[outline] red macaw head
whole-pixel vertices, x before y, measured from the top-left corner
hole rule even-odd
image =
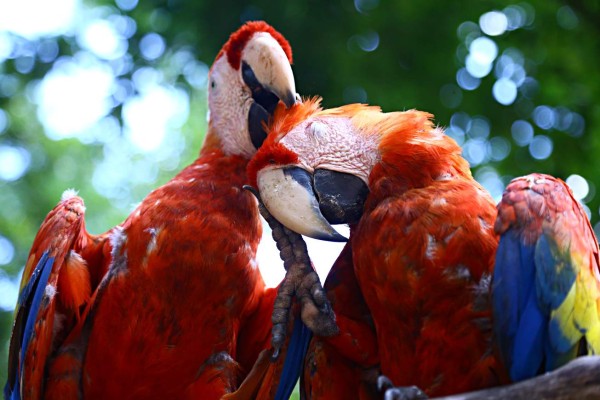
[[[208,97],[210,117],[208,140],[217,140],[225,154],[237,154],[250,158],[260,146],[266,137],[265,127],[280,100],[288,107],[293,105],[297,98],[294,78],[291,67],[292,58],[291,47],[285,38],[267,23],[259,21],[245,23],[239,30],[232,34],[215,59],[208,76]]]
[[[277,110],[268,137],[248,166],[249,182],[259,190],[263,202],[272,215],[290,229],[306,236],[324,240],[340,241],[345,240],[330,224],[353,224],[359,221],[367,199],[390,188],[399,191],[427,184],[427,180],[443,179],[447,174],[470,173],[466,161],[460,157],[461,148],[439,128],[435,128],[428,113],[416,111],[382,113],[379,107],[355,104],[327,110],[320,109],[320,99],[313,99],[295,105],[289,110]],[[435,161],[451,159],[450,163]],[[447,153],[451,157],[440,157]]]

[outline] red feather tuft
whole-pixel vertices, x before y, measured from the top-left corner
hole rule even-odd
[[[241,54],[246,44],[251,38],[254,33],[261,32],[269,33],[281,46],[287,56],[291,65],[292,62],[292,52],[291,47],[286,39],[270,25],[263,21],[250,21],[245,24],[239,29],[231,35],[229,39],[217,56],[217,60],[224,52],[227,55],[228,61],[232,68],[239,69],[241,62]]]
[[[257,153],[248,165],[247,172],[250,184],[256,187],[257,172],[269,164],[274,165],[288,165],[298,163],[298,156],[278,142],[297,125],[321,110],[320,103],[322,98],[318,97],[313,98],[306,99],[301,103],[297,103],[288,110],[280,103],[275,112],[267,138]]]
[[[295,104],[289,109],[285,109],[285,107],[280,104],[276,109],[272,120],[267,138],[263,144],[263,147],[265,147],[278,142],[297,125],[304,121],[314,114],[322,110],[320,104],[322,99],[319,97],[312,97],[314,98],[305,99],[301,102]]]
[[[266,147],[264,146],[260,149],[252,160],[248,163],[247,172],[249,181],[252,186],[257,187],[257,172],[270,164],[274,166],[296,164],[298,161],[298,155],[279,143],[274,144]]]
[[[89,271],[85,260],[77,253],[71,250],[65,261],[58,278],[58,289],[60,298],[66,307],[74,311],[79,320],[79,308],[88,302],[91,294],[90,279]]]

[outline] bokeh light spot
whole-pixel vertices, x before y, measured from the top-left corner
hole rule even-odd
[[[467,140],[463,147],[463,154],[472,167],[474,167],[485,162],[489,160],[487,140],[479,138]]]
[[[570,135],[574,137],[580,137],[583,135],[585,128],[585,121],[584,117],[577,113],[571,113],[570,123],[566,131]]]
[[[546,106],[539,106],[534,109],[533,114],[533,119],[537,126],[544,130],[548,130],[552,128],[555,123],[556,117],[554,110],[550,107]]]
[[[516,100],[517,94],[517,85],[512,80],[505,78],[499,78],[494,84],[492,90],[493,95],[497,102],[503,105],[510,105]]]
[[[128,136],[132,144],[142,151],[146,152],[158,149],[163,142],[165,136],[170,129],[181,127],[188,117],[189,109],[189,99],[186,93],[182,90],[155,85],[147,88],[142,94],[131,99],[123,104],[123,118]]]
[[[517,145],[522,147],[529,145],[534,135],[534,130],[532,126],[529,122],[522,120],[517,120],[513,122],[511,128],[511,132],[513,139]]]
[[[458,38],[462,40],[466,39],[467,36],[474,33],[478,35],[479,37],[480,32],[479,25],[471,21],[466,21],[462,23],[461,23],[457,29],[457,34]]]
[[[119,8],[124,11],[130,11],[134,9],[137,5],[138,4],[138,0],[116,0],[116,3]]]
[[[440,99],[443,105],[448,108],[452,109],[458,107],[461,103],[463,98],[461,89],[457,85],[453,84],[445,84],[440,90]]]
[[[498,52],[498,47],[494,41],[486,37],[479,37],[472,41],[469,47],[470,54],[479,62],[483,64],[489,64],[493,62],[497,56]]]
[[[494,137],[489,140],[490,149],[489,150],[491,160],[496,161],[501,161],[507,158],[510,153],[511,149],[510,142],[506,138],[502,137]]]
[[[568,30],[572,30],[576,28],[579,24],[579,19],[573,9],[566,5],[561,7],[557,11],[557,20],[559,25],[564,29]]]
[[[79,42],[82,47],[87,49],[99,57],[108,60],[116,59],[122,57],[127,51],[128,47],[128,43],[112,24],[107,20],[94,20],[85,25],[81,34],[77,36]]]
[[[18,72],[23,75],[28,74],[32,71],[35,65],[35,58],[32,56],[24,56],[16,58],[14,63],[15,69]]]
[[[472,118],[470,126],[467,132],[471,138],[480,138],[485,139],[489,136],[490,132],[490,125],[487,119],[480,117]]]
[[[7,59],[8,59],[11,54],[13,50],[13,42],[11,39],[10,35],[6,32],[4,32],[0,31],[0,63],[1,63]]]
[[[527,18],[526,12],[524,8],[518,5],[511,5],[502,10],[507,19],[507,30],[515,30],[520,28],[526,24]]]
[[[137,29],[137,25],[136,21],[132,18],[128,16],[118,15],[114,14],[110,16],[109,15],[108,19],[114,27],[119,34],[124,38],[128,39],[132,37],[136,33]]]
[[[354,5],[356,10],[361,13],[367,13],[370,11],[374,10],[379,4],[379,0],[354,0]]]
[[[543,135],[534,136],[529,145],[529,150],[531,155],[534,159],[541,160],[547,159],[552,154],[553,148],[553,143],[551,139],[547,136]]]
[[[465,65],[467,70],[470,75],[476,78],[482,78],[488,75],[492,69],[492,63],[482,63],[475,58],[472,54],[468,54],[465,60]]]
[[[146,59],[150,61],[156,60],[158,58],[164,53],[166,46],[165,41],[162,36],[156,33],[147,33],[141,40],[139,45],[142,56]]]
[[[368,98],[367,93],[365,89],[359,86],[349,86],[344,89],[343,94],[343,99],[345,103],[366,103]]]
[[[51,39],[43,40],[38,43],[37,50],[37,55],[40,61],[44,63],[49,63],[54,61],[58,55],[59,51],[59,47],[56,41]]]
[[[470,128],[472,123],[472,119],[471,118],[467,113],[463,112],[458,112],[453,114],[450,120],[450,123],[451,127],[460,129],[464,132],[467,132]]]
[[[96,61],[89,56],[76,59],[65,59],[64,61],[55,63],[53,68],[44,78],[40,84],[37,92],[38,116],[46,129],[47,136],[54,140],[75,136],[90,128],[110,111],[111,107],[110,97],[114,82],[114,77],[109,67]]]
[[[378,33],[374,31],[370,31],[366,33],[357,37],[357,44],[363,51],[367,52],[371,52],[377,49],[379,45],[379,41],[380,41]]]
[[[456,75],[456,80],[458,84],[462,89],[471,91],[477,89],[482,81],[478,78],[474,77],[470,74],[466,68],[461,68]]]
[[[471,42],[469,46],[469,53],[465,60],[465,66],[470,75],[476,78],[482,78],[488,75],[492,69],[492,64],[498,53],[498,49],[496,43],[492,40],[486,37],[478,37]]]
[[[14,146],[0,145],[0,179],[7,181],[14,181],[22,177],[29,167],[31,159],[30,153],[25,148]]]
[[[573,192],[574,197],[578,200],[581,201],[588,195],[590,188],[588,183],[586,179],[579,175],[573,174],[568,177],[565,182],[566,182]]]
[[[456,126],[451,126],[445,130],[445,133],[456,141],[459,146],[462,146],[464,142],[465,138],[465,134],[463,130],[460,127]]]
[[[41,0],[6,0],[2,3],[0,15],[0,31],[7,31],[31,40],[44,36],[58,35],[67,32],[73,25],[79,4],[79,0],[55,0],[51,1]]]
[[[9,118],[7,114],[4,110],[0,108],[0,134],[4,133],[4,132],[7,128],[9,124]]]
[[[0,271],[0,309],[6,311],[10,311],[14,309],[17,302],[18,295],[19,289],[19,284],[20,278],[15,278],[11,279],[1,268]],[[21,272],[18,276],[21,276]]]
[[[479,23],[482,31],[486,34],[490,36],[497,36],[503,34],[507,30],[508,26],[508,20],[506,16],[503,12],[497,11],[492,11],[484,14],[480,16]]]
[[[497,172],[493,167],[487,166],[483,166],[477,171],[475,175],[475,179],[488,191],[496,203],[500,201],[504,190],[504,184]]]
[[[14,247],[10,241],[5,236],[0,235],[0,265],[6,265],[12,261],[14,256]]]
[[[12,75],[4,75],[0,74],[0,97],[10,97],[14,95],[17,91],[19,87],[19,79]]]

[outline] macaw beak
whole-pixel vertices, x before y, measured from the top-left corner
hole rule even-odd
[[[296,93],[295,82],[290,63],[285,53],[277,41],[269,35],[256,35],[246,45],[242,53],[241,72],[243,81],[251,91],[253,102],[250,107],[248,118],[250,135],[254,146],[258,149],[266,137],[265,126],[268,122],[269,117],[272,116],[280,99],[288,109],[299,99]]]
[[[356,223],[360,218],[365,199],[369,192],[366,184],[358,177],[348,174],[318,168],[313,175],[300,167],[284,167],[260,171],[257,176],[257,185],[263,202],[271,214],[286,227],[300,234],[317,239],[339,242],[348,240],[336,231],[330,224],[351,223]]]

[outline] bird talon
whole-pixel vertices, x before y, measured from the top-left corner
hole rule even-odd
[[[280,352],[280,346],[275,347],[274,345],[273,347],[273,353],[271,357],[271,361],[275,361],[279,358]]]
[[[384,375],[380,375],[377,380],[377,388],[379,392],[383,393],[384,397],[384,400],[425,400],[429,397],[420,389],[416,386],[395,387],[392,381],[388,377]]]

